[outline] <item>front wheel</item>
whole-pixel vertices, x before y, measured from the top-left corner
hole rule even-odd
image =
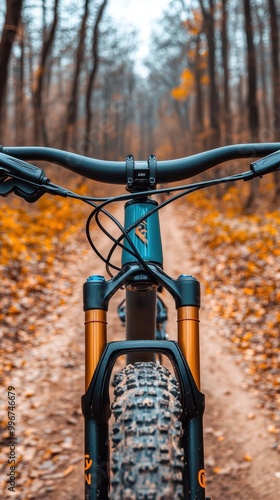
[[[111,480],[110,499],[115,500],[178,500],[183,498],[183,451],[181,443],[182,434],[180,392],[176,378],[164,367],[151,362],[140,362],[125,367],[122,371],[115,375],[114,384],[115,399],[112,405],[112,409],[115,419],[112,429],[112,438],[113,446],[111,464]]]

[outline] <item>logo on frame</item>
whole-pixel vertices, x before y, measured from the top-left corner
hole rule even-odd
[[[147,221],[143,221],[136,227],[135,231],[135,235],[141,240],[143,244],[148,245],[148,241],[147,234],[148,233],[147,226]]]

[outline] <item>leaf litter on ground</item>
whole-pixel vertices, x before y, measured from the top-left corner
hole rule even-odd
[[[259,407],[264,409],[271,422],[266,431],[275,435],[274,448],[280,451],[280,248],[280,210],[275,209],[253,214],[244,214],[238,204],[233,203],[236,199],[236,188],[231,188],[224,197],[224,201],[232,203],[224,204],[222,210],[219,210],[219,203],[209,199],[201,192],[190,197],[188,208],[192,216],[183,221],[186,231],[186,237],[193,259],[195,275],[201,282],[206,294],[204,300],[213,317],[221,323],[221,330],[226,336],[237,363],[241,365],[245,373],[248,386],[257,393],[259,400]],[[182,216],[187,208],[181,204]]]

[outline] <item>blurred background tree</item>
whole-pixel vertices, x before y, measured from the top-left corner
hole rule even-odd
[[[145,157],[153,151],[161,158],[170,158],[229,143],[279,140],[280,129],[279,4],[274,0],[225,0],[221,2],[214,0],[172,0],[151,33],[149,51],[140,71],[137,62],[137,18],[122,30],[115,19],[109,16],[108,5],[115,0],[8,0],[0,12],[0,27],[2,34],[0,45],[0,106],[1,142],[8,144],[38,144],[67,148],[79,153],[110,159],[123,159],[131,150],[137,157]]]

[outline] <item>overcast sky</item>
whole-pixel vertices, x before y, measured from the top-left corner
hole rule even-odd
[[[136,27],[139,31],[140,46],[139,53],[139,58],[142,59],[147,55],[149,42],[148,41],[154,22],[159,19],[170,1],[171,0],[110,0],[106,12],[119,21],[122,26],[126,24],[126,23]]]
[[[170,0],[110,0],[106,11],[116,18],[123,22],[127,21],[127,22],[131,23],[145,31],[147,30],[147,26],[150,30],[152,24],[154,20],[160,18],[163,11],[166,7],[169,4]]]

